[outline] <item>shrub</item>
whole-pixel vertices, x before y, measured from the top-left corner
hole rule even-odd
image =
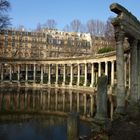
[[[110,52],[115,50],[115,48],[111,47],[104,47],[106,48],[102,48],[98,50],[98,54],[100,54]]]

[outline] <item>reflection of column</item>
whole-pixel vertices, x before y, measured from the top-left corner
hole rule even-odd
[[[114,84],[114,61],[112,61],[111,64],[111,86],[115,85]]]
[[[12,65],[10,63],[9,67],[10,65],[10,70],[9,75],[10,75],[9,79],[11,82],[12,78]]]
[[[87,63],[85,63],[85,77],[84,86],[87,86]]]
[[[41,65],[41,82],[40,80],[41,84],[43,84],[43,71],[44,65]]]
[[[57,111],[58,105],[57,107],[58,103],[58,91],[59,90],[55,89],[55,111]]]
[[[25,81],[27,84],[28,80],[28,65],[26,63],[25,67],[26,66],[25,70],[26,68],[25,72],[26,70],[25,75]]]
[[[50,108],[50,89],[48,89],[48,111]]]
[[[1,83],[3,80],[3,64],[1,64]]]
[[[79,86],[80,82],[80,64],[77,64],[78,68],[77,73],[77,86]]]
[[[70,113],[72,110],[72,91],[70,89],[69,93],[70,101]]]
[[[55,86],[58,86],[58,64],[56,64],[56,77]]]
[[[20,65],[18,63],[17,68],[18,69],[17,72],[18,70],[17,77],[18,83],[20,80]]]
[[[40,109],[43,109],[43,94],[41,89],[40,94],[40,100],[39,98],[40,102]]]
[[[46,108],[46,93],[42,93],[42,109],[45,110]]]
[[[24,101],[24,109],[28,109],[27,106],[27,93],[28,89],[26,88],[25,88]]]
[[[71,64],[70,67],[70,84],[68,85],[72,86],[73,80],[73,64]]]
[[[106,60],[105,65],[105,75],[108,76],[108,62]]]
[[[52,84],[51,83],[51,65],[49,63],[48,68],[48,85]]]
[[[36,95],[35,94],[35,90],[33,90],[33,97],[32,95],[33,99],[33,106],[32,104],[33,107],[33,111],[35,108],[35,99]]]
[[[63,81],[62,85],[64,86],[65,85],[66,77],[66,64],[64,64],[63,67]]]
[[[62,90],[62,98],[63,102],[62,100],[63,104],[63,111],[65,111],[65,90]]]
[[[36,64],[34,64],[33,67],[34,67],[33,72],[33,82],[36,83]]]
[[[94,104],[93,95],[90,95],[90,115],[93,116],[93,108]]]
[[[79,91],[77,94],[77,112],[79,112]]]
[[[86,94],[82,95],[84,96],[84,115],[86,115]]]
[[[119,31],[115,33],[116,45],[116,60],[117,74],[116,72],[117,76],[117,104],[116,113],[124,114],[125,112],[125,94],[124,79],[124,51],[123,47],[124,39],[125,36],[123,31],[119,30]]]
[[[102,76],[101,75],[101,62],[99,62],[98,65],[98,77]]]
[[[94,72],[94,63],[92,63],[91,66],[91,82],[90,87],[93,87],[94,85],[95,80],[94,82],[95,75]]]

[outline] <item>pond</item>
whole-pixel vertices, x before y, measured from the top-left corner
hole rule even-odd
[[[72,107],[71,109],[70,106],[69,98],[67,98],[67,91],[65,91],[65,101],[58,96],[60,95],[62,91],[61,90],[49,89],[37,89],[37,90],[21,88],[1,88],[0,91],[0,140],[66,140],[67,138],[67,120],[66,113],[70,112],[70,109],[74,110],[75,106],[74,102],[73,102]],[[86,122],[82,121],[80,121],[79,128],[79,135],[82,136],[89,135],[90,133],[90,124]],[[56,105],[56,92],[58,93],[57,100],[58,100]],[[48,99],[48,93],[50,93],[50,97]],[[78,108],[84,108],[82,106]],[[55,115],[51,115],[54,113],[55,111]],[[64,116],[62,112],[66,112],[64,114]],[[72,97],[72,101],[75,101],[74,100]],[[80,109],[82,114],[82,109]]]

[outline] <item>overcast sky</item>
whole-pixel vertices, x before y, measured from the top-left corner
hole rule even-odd
[[[57,23],[57,28],[62,30],[65,25],[70,23],[73,19],[79,19],[82,23],[86,23],[89,19],[98,19],[104,21],[106,21],[110,16],[114,16],[116,15],[112,13],[109,8],[110,4],[116,2],[124,6],[125,7],[139,19],[140,19],[140,1],[138,0],[9,0],[11,4],[11,9],[9,12],[10,16],[12,19],[12,26],[24,25],[27,29],[32,29],[36,28],[36,27],[39,22],[43,24],[48,19],[54,19]]]

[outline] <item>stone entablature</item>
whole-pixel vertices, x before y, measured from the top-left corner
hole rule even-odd
[[[138,103],[140,99],[140,62],[139,64],[140,56],[140,21],[134,16],[126,9],[120,5],[116,3],[115,3],[110,6],[111,11],[115,12],[117,15],[118,16],[114,18],[112,22],[113,25],[115,30],[116,50],[116,62],[117,72],[116,70],[117,76],[117,104],[116,113],[125,115],[124,114],[126,113],[126,106],[125,102],[126,98],[125,83],[125,70],[126,64],[125,66],[124,51],[124,42],[126,36],[127,38],[129,43],[130,49],[130,56],[129,54],[130,60],[130,66],[129,70],[130,83],[129,88],[130,86],[130,105],[128,106],[133,106],[134,104],[138,104]]]

